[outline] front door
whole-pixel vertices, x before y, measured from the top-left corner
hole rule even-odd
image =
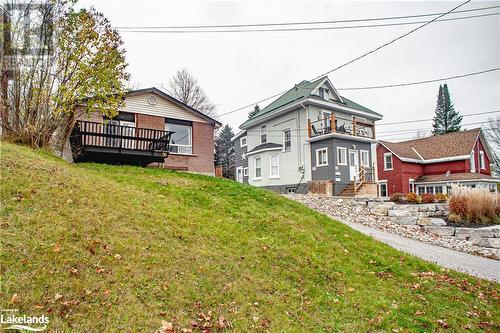
[[[356,180],[358,180],[359,172],[359,158],[358,151],[356,150],[349,150],[349,161],[350,179],[351,181]]]
[[[122,128],[122,135],[125,136],[131,137],[131,139],[128,139],[124,138],[122,144],[122,148],[131,149],[135,149],[135,139],[133,139],[135,136],[135,122],[127,121],[120,121],[120,126],[124,126]]]
[[[241,183],[243,182],[243,167],[238,167],[236,170],[236,180]]]

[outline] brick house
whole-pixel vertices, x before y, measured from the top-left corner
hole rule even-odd
[[[78,118],[72,138],[72,150],[76,161],[95,161],[99,162],[150,165],[171,169],[214,175],[214,130],[221,126],[220,122],[183,103],[162,91],[156,88],[148,88],[128,92],[125,97],[125,105],[113,119],[107,119],[97,114],[82,114]]]
[[[419,194],[426,193],[449,193],[452,184],[458,184],[473,187],[486,187],[493,191],[496,190],[496,185],[500,180],[491,176],[490,162],[491,154],[483,133],[480,128],[424,138],[394,143],[380,140],[377,149],[378,179],[378,190],[380,196],[385,197],[397,192],[405,194],[411,192]]]

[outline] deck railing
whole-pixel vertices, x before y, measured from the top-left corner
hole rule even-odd
[[[77,121],[72,135],[73,141],[75,146],[85,147],[86,146],[123,149],[146,151],[156,152],[155,151],[168,153],[169,149],[171,135],[173,132],[161,130],[126,126],[109,123],[104,123],[85,121]]]
[[[354,116],[352,122],[338,125],[333,113],[328,117],[324,116],[322,120],[312,121],[308,120],[308,134],[309,138],[317,137],[323,135],[332,133],[336,133],[375,139],[375,128],[374,124],[367,123],[357,120]]]

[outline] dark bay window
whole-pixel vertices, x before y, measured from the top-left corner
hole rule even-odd
[[[185,154],[192,154],[192,122],[188,121],[166,118],[165,129],[168,131],[174,132],[171,137],[170,144],[170,152],[174,153]]]

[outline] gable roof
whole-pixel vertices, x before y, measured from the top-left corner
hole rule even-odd
[[[152,93],[156,94],[185,109],[188,111],[193,113],[208,121],[210,123],[217,126],[217,127],[222,125],[220,122],[198,110],[182,102],[168,94],[159,89],[154,87],[149,87],[151,88],[147,88],[135,90],[131,90],[126,93],[126,96],[130,96],[142,94],[147,93]]]
[[[316,99],[326,101],[321,97],[312,94],[319,86],[326,82],[331,86],[334,91],[334,94],[338,96],[340,100],[328,100],[328,101],[343,107],[348,107],[360,111],[370,113],[377,117],[382,117],[381,115],[363,106],[337,94],[335,89],[329,80],[327,75],[322,77],[312,82],[304,80],[287,91],[251,117],[242,124],[243,127],[248,122],[259,118],[264,115],[269,114],[285,106],[310,97]]]
[[[398,142],[378,141],[384,146],[402,160],[414,160],[413,162],[434,160],[451,158],[460,159],[465,159],[469,157],[481,132],[480,128],[474,129],[417,139],[406,141]]]
[[[415,183],[425,183],[449,181],[470,181],[477,180],[490,181],[499,182],[500,179],[494,177],[490,175],[481,174],[477,173],[451,173],[448,175],[444,174],[432,175],[423,175],[416,179]]]

